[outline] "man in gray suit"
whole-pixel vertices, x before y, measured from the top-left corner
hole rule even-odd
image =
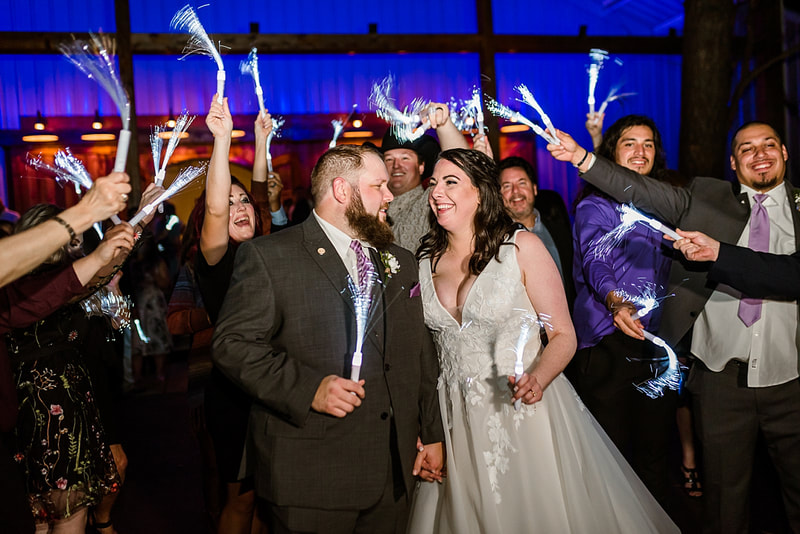
[[[391,231],[384,219],[392,196],[387,187],[388,175],[380,154],[372,148],[342,145],[323,153],[312,173],[312,192],[316,208],[304,224],[244,243],[237,252],[235,269],[214,337],[214,360],[222,371],[254,398],[245,461],[254,472],[257,495],[265,500],[270,532],[369,532],[404,533],[415,474],[428,480],[441,478],[443,432],[436,389],[438,366],[432,339],[423,322],[417,264],[411,253],[393,244]],[[349,380],[356,325],[353,301],[347,287],[348,275],[356,281],[368,255],[383,280],[383,295],[373,302],[374,309],[363,345],[363,361],[358,382]]]
[[[800,382],[798,378],[798,301],[748,298],[729,286],[715,282],[708,275],[709,265],[689,262],[682,257],[673,263],[668,293],[674,292],[675,298],[665,300],[660,335],[673,346],[687,336],[695,361],[686,386],[693,393],[694,413],[703,444],[706,488],[706,517],[703,527],[708,532],[745,533],[749,525],[749,494],[754,451],[759,432],[763,434],[780,479],[788,520],[793,530],[800,533]],[[770,125],[756,122],[743,125],[734,135],[731,148],[731,166],[739,180],[735,184],[712,178],[695,178],[685,189],[677,188],[640,175],[586,151],[568,135],[558,132],[561,144],[546,147],[556,159],[572,162],[584,179],[623,202],[629,202],[670,225],[702,231],[715,239],[772,253],[793,254],[800,248],[800,217],[791,185],[785,179],[788,154],[776,131]]]

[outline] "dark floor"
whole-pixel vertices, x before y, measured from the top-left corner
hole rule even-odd
[[[188,362],[184,360],[170,363],[166,383],[151,382],[144,390],[125,397],[120,408],[124,423],[123,445],[129,460],[127,479],[113,512],[114,524],[120,534],[204,534],[212,532],[210,516],[205,503],[203,485],[203,464],[196,429],[203,384],[210,368],[207,361]],[[753,532],[763,534],[788,534],[775,475],[768,460],[763,453],[757,461],[753,493]],[[700,526],[702,499],[690,499],[682,490],[679,475],[678,445],[676,439],[674,493],[676,522],[683,532],[689,534],[701,531]]]

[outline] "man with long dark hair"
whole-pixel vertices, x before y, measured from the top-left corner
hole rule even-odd
[[[671,432],[676,406],[676,395],[672,390],[659,399],[650,399],[633,387],[653,377],[651,362],[656,355],[651,344],[643,339],[642,329],[657,330],[661,310],[656,309],[638,321],[632,318],[636,311],[635,299],[648,291],[656,297],[665,296],[671,260],[661,245],[661,235],[645,228],[634,226],[615,247],[605,247],[603,238],[620,224],[620,203],[591,185],[585,184],[577,199],[573,232],[574,254],[573,273],[577,295],[573,312],[579,346],[572,367],[571,377],[581,398],[659,502],[667,509],[670,495],[668,461]],[[660,134],[650,117],[629,115],[617,120],[606,132],[597,152],[623,166],[649,176],[663,176],[665,168],[665,158]]]

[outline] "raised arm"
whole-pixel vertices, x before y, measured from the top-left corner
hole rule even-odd
[[[129,252],[134,243],[133,232],[128,223],[121,223],[108,231],[99,246],[90,254],[75,261],[69,266],[54,272],[50,272],[29,276],[15,282],[0,291],[0,332],[13,328],[25,327],[47,316],[70,301],[86,293],[85,287],[101,268],[113,261],[118,254]],[[42,223],[31,230],[46,225]]]
[[[602,142],[602,132],[604,117],[604,113],[602,114],[598,112],[593,112],[586,115],[587,119],[585,126],[587,131],[591,137],[594,150],[597,150],[600,146]]]
[[[227,98],[223,98],[223,104],[217,104],[215,95],[206,118],[206,123],[214,138],[214,143],[206,181],[205,215],[199,243],[201,252],[209,265],[214,265],[220,261],[227,250],[229,236],[228,223],[229,225],[231,177],[229,163],[229,155],[233,125]]]
[[[30,272],[43,262],[58,249],[70,242],[73,237],[68,228],[55,220],[50,220],[18,234],[0,240],[0,287]],[[95,222],[104,220],[124,209],[131,189],[128,176],[123,173],[113,173],[108,176],[97,179],[94,184],[77,205],[62,212],[59,216],[76,235],[84,232]]]
[[[449,109],[447,105],[442,103],[431,103],[426,109],[431,125],[436,131],[439,141],[442,150],[457,148],[469,148],[468,144],[464,136],[451,121]]]
[[[513,399],[522,398],[523,402],[530,403],[541,401],[542,393],[557,375],[562,372],[573,356],[577,346],[576,335],[571,320],[560,274],[548,251],[539,238],[532,233],[518,232],[516,238],[518,262],[522,271],[522,280],[529,298],[540,319],[546,326],[548,341],[536,366],[521,379]],[[528,393],[526,385],[533,388],[533,394]],[[510,383],[514,383],[514,377],[510,377]]]
[[[273,124],[270,113],[265,112],[257,117],[254,124],[255,142],[255,147],[253,167],[253,175],[252,179],[253,183],[263,183],[268,181],[268,172],[266,146],[266,141],[273,128]]]
[[[631,203],[639,209],[656,217],[662,222],[677,226],[688,209],[692,197],[688,188],[675,187],[650,177],[641,175],[604,158],[596,156],[577,144],[569,134],[556,130],[555,134],[561,140],[559,145],[548,144],[547,149],[556,160],[572,163],[577,168],[583,179],[610,195],[621,203]]]

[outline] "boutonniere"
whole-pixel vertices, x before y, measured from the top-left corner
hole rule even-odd
[[[795,207],[799,212],[800,210],[800,190],[795,190],[793,194],[794,198]]]
[[[399,272],[400,268],[399,262],[395,256],[388,251],[380,251],[380,255],[381,261],[383,265],[383,275],[384,280],[392,278],[393,275]]]

